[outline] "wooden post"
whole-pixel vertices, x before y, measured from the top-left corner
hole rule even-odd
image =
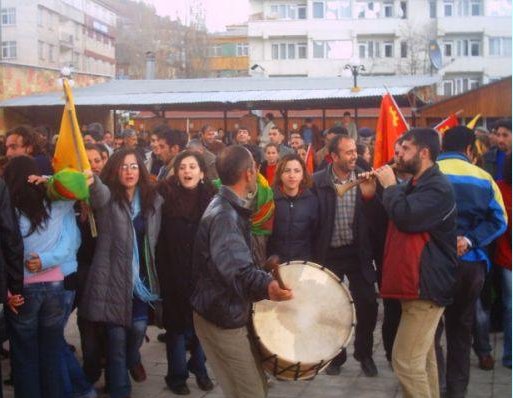
[[[322,109],[322,129],[323,131],[326,130],[326,109]]]

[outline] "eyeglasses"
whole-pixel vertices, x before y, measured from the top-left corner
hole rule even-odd
[[[137,170],[139,169],[139,165],[136,163],[132,163],[128,164],[122,164],[121,166],[121,170],[124,171],[133,170]]]

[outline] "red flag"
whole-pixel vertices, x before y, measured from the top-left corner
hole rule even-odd
[[[307,172],[311,175],[313,174],[314,170],[314,151],[311,143],[310,145],[309,143],[308,147],[305,160],[306,168]]]
[[[451,114],[451,115],[435,126],[434,129],[438,131],[439,133],[443,135],[447,130],[460,124],[459,123],[457,116],[455,114]]]
[[[379,168],[393,158],[394,152],[394,144],[398,137],[400,136],[409,129],[409,127],[395,101],[390,93],[388,93],[382,97],[381,106],[376,129],[376,138],[374,150],[374,168]]]

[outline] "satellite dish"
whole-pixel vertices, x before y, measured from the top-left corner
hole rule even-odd
[[[429,57],[432,67],[438,70],[442,68],[442,54],[439,46],[437,42],[433,40],[429,42]]]

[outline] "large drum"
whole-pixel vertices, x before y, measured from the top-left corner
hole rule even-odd
[[[352,298],[346,286],[335,274],[318,264],[300,261],[293,261],[279,266],[280,273],[285,284],[292,289],[294,296],[292,300],[281,302],[265,300],[257,302],[253,308],[253,330],[264,369],[279,379],[288,380],[297,380],[310,379],[327,366],[348,344],[351,339],[356,320],[355,311]]]

